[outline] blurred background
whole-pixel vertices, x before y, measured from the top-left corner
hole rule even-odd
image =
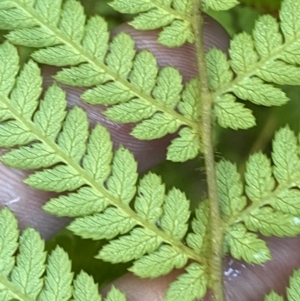
[[[300,91],[299,87],[290,87],[282,87],[290,99],[287,105],[277,108],[269,108],[251,105],[250,103],[244,103],[248,108],[252,109],[257,120],[257,126],[247,131],[235,131],[227,129],[222,129],[216,126],[215,137],[215,154],[217,160],[226,159],[237,163],[239,170],[243,173],[245,166],[245,162],[251,153],[260,150],[266,153],[271,153],[271,144],[274,133],[277,129],[287,124],[296,132],[299,133],[299,124],[300,110],[299,99]],[[126,272],[127,265],[112,265],[93,258],[105,242],[79,239],[65,229],[47,243],[47,249],[51,250],[58,244],[68,252],[73,262],[73,270],[77,273],[82,269],[94,276],[95,281],[102,285],[118,277]],[[174,186],[184,191],[194,206],[206,196],[205,188],[205,176],[203,168],[198,166],[203,166],[202,157],[183,164],[164,162],[152,169],[161,175],[168,188]],[[223,25],[231,36],[237,33],[244,31],[251,33],[257,17],[261,14],[270,14],[277,18],[281,0],[240,0],[241,4],[229,11],[223,12],[209,12],[209,14]],[[99,14],[107,19],[110,30],[120,24],[131,20],[131,16],[122,15],[114,11],[108,4],[109,0],[81,0],[87,16]],[[19,47],[19,51],[23,62],[27,60],[33,49]],[[0,41],[4,39],[5,32],[1,32]]]

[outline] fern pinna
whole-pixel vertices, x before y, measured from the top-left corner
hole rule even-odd
[[[169,287],[164,300],[191,301],[204,296],[211,287],[217,300],[224,300],[221,282],[221,266],[216,265],[226,253],[250,263],[262,263],[271,259],[270,251],[257,232],[267,236],[295,236],[300,234],[299,178],[300,162],[298,151],[299,143],[294,133],[287,127],[278,131],[273,142],[272,164],[265,154],[258,153],[251,156],[247,164],[244,186],[235,165],[225,160],[215,164],[213,156],[210,124],[214,115],[221,126],[236,129],[245,129],[255,125],[255,119],[251,111],[235,99],[248,100],[258,105],[273,106],[283,105],[289,98],[275,85],[299,84],[299,30],[300,1],[284,0],[280,14],[280,25],[272,16],[263,16],[257,21],[253,36],[243,33],[233,38],[229,52],[231,61],[218,49],[211,50],[204,60],[203,45],[199,9],[230,9],[237,1],[206,0],[201,2],[192,0],[114,0],[111,5],[120,12],[139,14],[131,24],[140,29],[164,28],[158,41],[169,46],[178,46],[187,41],[195,43],[199,66],[207,67],[204,78],[196,78],[183,85],[180,72],[170,66],[159,69],[154,56],[148,51],[135,52],[133,39],[127,33],[120,33],[110,41],[106,22],[99,15],[86,20],[82,6],[76,0],[1,0],[0,5],[0,28],[11,31],[6,35],[8,40],[0,46],[0,146],[9,150],[1,158],[1,162],[16,168],[37,170],[24,181],[36,189],[65,193],[50,200],[43,208],[56,216],[68,216],[76,219],[67,227],[77,235],[98,240],[104,238],[111,241],[99,251],[97,258],[115,263],[133,261],[130,271],[141,277],[157,277],[168,273],[175,268],[184,268],[185,272]],[[167,159],[182,162],[204,153],[207,167],[209,198],[201,202],[195,212],[195,217],[190,217],[189,201],[183,192],[175,188],[166,191],[160,176],[150,172],[138,180],[137,164],[129,151],[121,147],[113,154],[109,132],[99,124],[90,130],[87,114],[79,106],[68,109],[64,91],[56,84],[48,88],[41,99],[42,79],[37,62],[64,67],[54,78],[65,84],[88,88],[81,97],[90,104],[103,104],[108,106],[105,115],[115,122],[136,122],[132,135],[139,139],[157,139],[169,133],[179,133],[168,148]],[[6,243],[7,236],[1,236],[0,255],[0,292],[5,300],[43,300],[52,288],[57,296],[62,286],[67,290],[65,300],[72,297],[72,276],[67,258],[59,248],[48,259],[48,272],[43,280],[45,256],[41,240],[33,230],[26,230],[20,238],[20,254],[15,267],[13,255],[17,247],[18,234],[14,219],[8,209],[1,211],[3,233],[10,233],[10,243]],[[13,44],[39,48],[19,71],[19,54]],[[59,281],[61,287],[53,287],[52,262],[66,268],[67,284]],[[82,273],[74,283],[73,299],[85,300],[83,296],[76,297],[76,287],[82,285],[95,288],[92,280]],[[124,296],[114,289],[106,300],[124,300]],[[40,256],[32,258],[22,249],[23,244],[31,244],[30,250]],[[33,261],[36,268],[34,278],[30,278]],[[23,283],[21,274],[28,278],[28,285]],[[101,298],[94,292],[95,300]],[[57,256],[63,256],[60,264]]]

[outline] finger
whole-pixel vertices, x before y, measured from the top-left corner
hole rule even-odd
[[[262,265],[253,265],[238,261],[228,257],[225,261],[224,266],[224,283],[227,301],[262,301],[265,295],[272,290],[283,295],[288,284],[288,279],[294,269],[300,267],[300,237],[294,238],[271,238],[267,239],[267,243],[271,250],[273,259]],[[128,301],[162,301],[169,285],[182,271],[175,270],[168,275],[154,279],[141,279],[131,274],[127,274],[111,283],[125,293]],[[213,298],[210,292],[201,300],[206,301],[212,301]],[[104,293],[111,287],[109,286],[103,290]]]
[[[20,171],[0,165],[0,207],[6,205],[13,210],[20,222],[21,228],[28,226],[32,226],[41,232],[43,238],[48,238],[68,223],[68,219],[57,218],[42,212],[41,207],[52,195],[48,193],[32,189],[21,182],[26,177],[27,172]],[[81,101],[80,96],[83,90],[81,89],[61,85],[66,89],[69,106],[76,104],[84,107],[87,111],[92,123],[99,122],[103,124],[110,130],[112,138],[116,147],[121,144],[130,149],[134,154],[139,163],[140,171],[144,171],[161,161],[165,158],[166,149],[171,136],[153,141],[140,141],[135,139],[129,134],[131,129],[132,125],[121,125],[107,120],[102,113],[104,108],[100,106],[91,106]],[[136,41],[137,48],[140,49],[146,48],[153,52],[158,58],[158,62],[159,66],[172,65],[179,68],[186,80],[198,73],[195,67],[195,55],[193,45],[187,44],[180,48],[172,49],[158,45],[155,43],[159,31],[140,32],[127,25],[123,25],[122,29],[128,32]],[[213,46],[222,47],[226,49],[229,45],[224,42],[228,40],[227,35],[223,28],[210,18],[207,18],[205,22],[205,41],[208,48]],[[46,67],[43,72],[44,76],[44,86],[49,86],[53,81],[51,76],[56,72],[54,68]]]

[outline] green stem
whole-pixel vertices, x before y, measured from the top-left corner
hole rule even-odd
[[[205,56],[203,36],[203,17],[201,16],[200,9],[199,0],[194,0],[194,11],[193,28],[195,35],[195,43],[197,60],[197,64],[199,72],[198,81],[199,79],[202,113],[201,111],[202,118],[201,127],[203,143],[203,152],[205,161],[208,190],[208,195],[210,202],[210,227],[211,253],[209,259],[211,287],[213,292],[215,301],[224,301],[225,299],[223,287],[223,269],[222,260],[223,256],[222,247],[223,242],[222,225],[220,214],[215,167],[212,133],[212,110],[213,100],[211,92],[209,90],[207,70]]]

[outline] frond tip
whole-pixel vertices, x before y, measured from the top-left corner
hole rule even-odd
[[[44,243],[39,234],[34,229],[28,228],[19,236],[16,219],[9,209],[5,208],[0,211],[0,298],[3,301],[17,300],[32,301],[39,300],[44,301],[49,300],[66,301],[73,297],[73,301],[100,301],[101,297],[99,294],[98,287],[94,282],[92,277],[82,271],[75,278],[71,270],[71,263],[66,252],[62,248],[58,247],[48,256],[44,250]],[[106,301],[126,301],[125,297],[121,292],[114,288],[112,288],[107,297]]]

